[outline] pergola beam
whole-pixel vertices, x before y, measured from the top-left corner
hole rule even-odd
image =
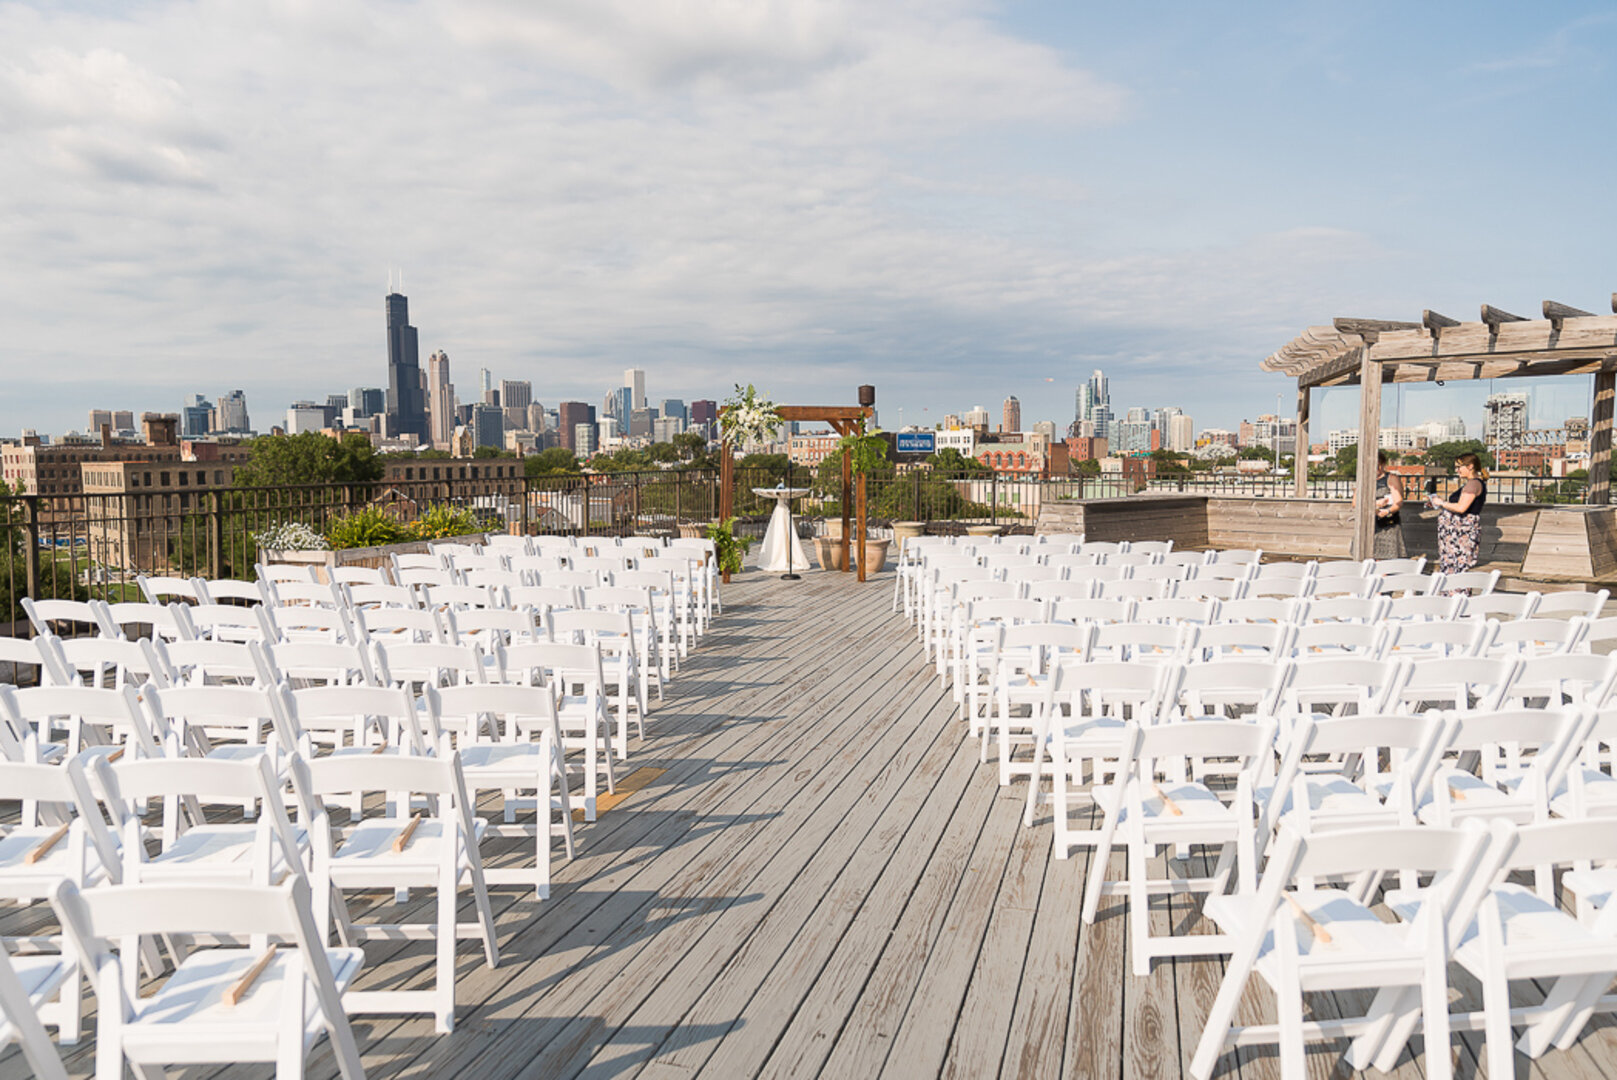
[[[1594,317],[1593,313],[1550,300],[1546,300],[1542,302],[1543,317],[1550,321],[1554,332],[1560,334],[1564,321],[1569,318],[1579,318]]]
[[[1460,321],[1440,314],[1428,309],[1423,311],[1422,324],[1435,339],[1444,328],[1460,326]]]
[[[1502,324],[1509,322],[1523,322],[1527,321],[1524,317],[1513,314],[1488,304],[1481,304],[1480,321],[1488,326],[1490,335],[1497,335]]]

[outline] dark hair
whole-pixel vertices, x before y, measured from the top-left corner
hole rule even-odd
[[[1379,464],[1384,466],[1390,464],[1390,456],[1386,450],[1382,449],[1377,451],[1377,459]]]
[[[1459,455],[1454,459],[1456,467],[1463,464],[1472,468],[1480,479],[1486,480],[1488,476],[1487,470],[1482,464],[1478,455],[1470,451]]]

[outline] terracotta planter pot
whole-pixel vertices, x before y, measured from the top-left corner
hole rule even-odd
[[[826,537],[818,537],[813,541],[818,562],[822,570],[840,571],[842,568],[840,539],[833,539]]]
[[[866,568],[866,575],[876,573],[884,569],[890,541],[884,539],[876,540],[866,538],[865,542]],[[850,550],[857,566],[858,555],[857,546]]]
[[[925,532],[926,523],[918,521],[898,521],[893,523],[894,541],[901,544],[905,540],[922,536]]]

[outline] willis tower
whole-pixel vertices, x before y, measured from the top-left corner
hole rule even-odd
[[[407,297],[391,291],[386,298],[388,353],[388,386],[386,404],[389,435],[416,435],[423,444],[429,439],[419,363],[417,329],[409,324]]]

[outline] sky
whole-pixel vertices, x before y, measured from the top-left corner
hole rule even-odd
[[[537,401],[600,400],[629,366],[646,369],[648,398],[723,399],[739,381],[784,404],[853,404],[859,383],[875,384],[884,427],[1020,398],[1024,420],[1072,420],[1075,388],[1097,367],[1109,374],[1114,407],[1179,405],[1201,426],[1227,427],[1292,400],[1293,383],[1257,364],[1305,328],[1341,316],[1418,319],[1424,307],[1471,320],[1483,302],[1535,317],[1542,299],[1610,311],[1615,141],[1610,138],[1617,12],[1609,3],[1103,3],[1074,0],[263,0],[0,2],[0,436],[84,428],[90,407],[176,411],[185,395],[245,389],[256,427],[278,422],[288,401],[387,383],[383,295],[401,275],[423,351],[445,350],[463,398],[476,397],[479,369],[532,382]],[[1475,433],[1488,390],[1521,389],[1516,381],[1401,391],[1383,406],[1388,425],[1461,414]],[[1531,423],[1547,427],[1588,411],[1588,378],[1532,381]],[[1356,388],[1316,398],[1316,432],[1355,423]]]

